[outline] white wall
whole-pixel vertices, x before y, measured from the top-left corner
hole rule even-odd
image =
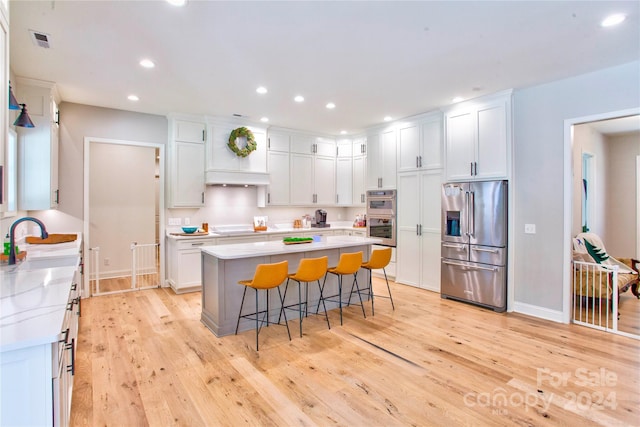
[[[58,211],[67,215],[65,223],[64,231],[83,232],[84,155],[84,137],[90,137],[166,144],[168,132],[167,117],[63,102],[60,106],[60,132],[59,177],[60,199]],[[40,217],[44,213],[38,212],[33,215]],[[53,232],[58,229],[52,228]]]
[[[270,226],[281,223],[288,223],[292,225],[294,219],[299,219],[305,214],[314,215],[316,209],[322,208],[327,211],[328,222],[343,221],[352,221],[356,218],[348,213],[347,208],[325,207],[321,206],[315,207],[273,207],[257,208],[257,187],[239,187],[207,186],[205,196],[205,207],[198,209],[169,209],[166,216],[167,224],[169,218],[179,218],[184,222],[184,218],[189,218],[191,224],[196,225],[207,222],[211,228],[217,225],[246,224],[253,224],[253,216],[268,216]]]
[[[636,207],[637,184],[636,157],[640,155],[640,132],[626,134],[607,137],[606,142],[609,152],[607,167],[608,183],[605,202],[608,213],[608,219],[605,224],[607,239],[603,240],[609,253],[615,257],[621,257],[628,258],[633,257],[637,259],[640,255],[636,253],[636,245],[638,213]]]
[[[640,61],[541,85],[514,91],[514,205],[515,248],[514,295],[516,310],[559,320],[563,309],[563,278],[565,244],[570,237],[571,229],[564,231],[564,200],[571,194],[564,194],[564,122],[569,119],[640,107]],[[536,224],[538,234],[524,234],[524,223]]]

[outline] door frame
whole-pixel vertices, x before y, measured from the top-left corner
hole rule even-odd
[[[84,168],[83,221],[83,252],[85,260],[89,255],[89,237],[90,229],[89,225],[90,211],[89,197],[90,191],[89,185],[90,169],[90,148],[92,143],[114,144],[132,146],[153,148],[158,150],[159,156],[159,191],[158,198],[159,220],[159,264],[160,268],[159,275],[161,286],[166,287],[165,272],[165,199],[165,144],[161,143],[153,143],[137,141],[94,137],[84,137]],[[89,284],[91,280],[88,273],[83,275],[83,290],[82,294],[88,297],[92,296]]]
[[[564,178],[563,183],[564,201],[563,212],[564,210],[563,227],[563,296],[562,323],[570,323],[571,319],[571,272],[572,250],[573,192],[573,175],[574,171],[573,160],[573,126],[586,123],[635,115],[640,115],[640,108],[632,108],[630,109],[614,111],[598,114],[567,119],[564,120]]]

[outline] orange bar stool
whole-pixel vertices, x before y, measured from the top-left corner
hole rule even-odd
[[[332,298],[336,298],[339,305],[340,315],[340,323],[343,324],[342,295],[342,282],[343,276],[353,275],[352,292],[353,292],[354,287],[358,290],[358,294],[364,317],[366,318],[366,315],[357,283],[357,273],[361,266],[363,252],[346,253],[341,253],[337,267],[328,268],[321,290],[320,300],[316,311],[318,313],[320,301],[324,304],[327,301],[337,301]],[[338,294],[327,297],[323,295],[327,274],[335,274],[338,278]],[[351,295],[350,292],[348,304],[350,305]]]
[[[252,280],[242,280],[237,283],[245,286],[237,322],[235,334],[237,335],[240,321],[241,318],[247,318],[256,321],[256,350],[259,350],[258,334],[262,325],[266,323],[267,327],[269,326],[269,289],[277,288],[281,304],[278,323],[271,323],[280,325],[280,315],[284,316],[284,326],[286,326],[289,340],[292,340],[283,306],[284,300],[279,286],[284,282],[288,275],[288,262],[287,260],[278,263],[266,264],[258,264]],[[243,315],[242,312],[246,294],[248,288],[253,288],[255,291],[255,312]],[[259,309],[258,290],[266,290],[266,309],[261,311]]]
[[[290,309],[297,307],[299,313],[300,325],[299,323],[300,333],[300,337],[302,337],[302,328],[303,316],[302,311],[303,305],[305,313],[304,317],[308,317],[308,288],[310,282],[317,282],[318,288],[321,291],[320,279],[326,274],[328,265],[328,256],[316,258],[304,258],[300,260],[297,271],[293,274],[289,274],[288,276],[283,299],[285,298],[290,280],[297,282],[298,286],[298,304],[293,304],[285,307],[285,309]],[[301,290],[301,283],[305,283],[305,299],[302,303]],[[324,312],[328,327],[330,330],[330,325],[326,308],[323,300]]]
[[[383,249],[375,249],[371,254],[369,261],[361,265],[362,268],[369,270],[369,295],[371,299],[372,309],[372,315],[374,315],[374,296],[372,286],[372,270],[382,269],[384,274],[385,279],[388,290],[388,296],[380,295],[374,295],[385,298],[389,298],[391,302],[393,310],[395,309],[386,272],[386,267],[390,262],[392,254],[392,247],[388,247]]]

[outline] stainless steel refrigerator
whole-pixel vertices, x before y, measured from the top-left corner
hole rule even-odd
[[[500,312],[506,310],[507,248],[507,181],[445,183],[442,188],[442,224],[441,293],[442,297],[465,301],[493,309]]]

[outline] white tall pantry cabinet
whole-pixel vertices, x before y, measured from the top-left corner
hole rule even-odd
[[[440,219],[441,211],[442,157],[441,153],[442,141],[442,114],[438,112],[415,118],[411,121],[400,124],[398,128],[398,151],[399,155],[398,192],[396,282],[440,292],[440,248],[441,232]]]

